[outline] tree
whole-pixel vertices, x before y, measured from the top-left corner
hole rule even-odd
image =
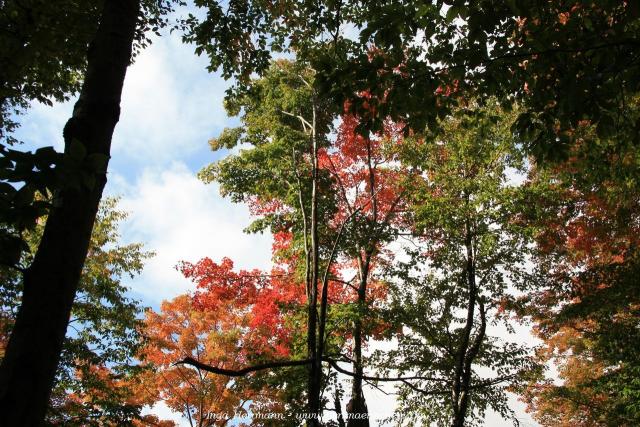
[[[476,425],[489,407],[508,419],[515,416],[507,404],[506,390],[522,381],[522,377],[534,367],[526,348],[490,335],[492,326],[501,323],[510,331],[509,317],[502,314],[504,299],[531,279],[525,265],[529,251],[526,231],[518,222],[517,217],[521,189],[510,185],[506,173],[508,167],[521,167],[520,158],[508,131],[509,120],[494,108],[479,108],[472,104],[441,121],[442,130],[414,138],[405,143],[403,160],[416,169],[420,176],[409,190],[414,227],[414,246],[405,248],[405,261],[396,261],[387,269],[392,291],[387,313],[391,334],[398,339],[398,348],[377,356],[383,361],[384,371],[395,370],[408,378],[400,386],[398,423],[419,423],[442,426]]]
[[[336,271],[355,270],[356,274],[349,284],[349,290],[356,293],[355,302],[356,308],[350,319],[353,324],[353,371],[356,375],[353,379],[351,397],[347,406],[348,417],[347,426],[369,426],[369,420],[367,407],[362,388],[362,378],[364,364],[362,350],[368,335],[374,331],[379,324],[374,307],[376,296],[379,300],[383,293],[382,283],[376,281],[374,276],[386,244],[393,240],[396,234],[392,227],[398,223],[399,212],[404,208],[405,196],[403,185],[408,178],[408,173],[393,165],[397,160],[398,146],[402,141],[402,127],[391,122],[385,126],[384,133],[370,138],[364,138],[357,133],[358,119],[351,115],[342,115],[336,140],[330,149],[320,151],[320,167],[328,171],[332,179],[332,190],[336,193],[336,209],[333,222],[339,228],[349,218],[350,224],[343,231]]]
[[[106,169],[113,130],[118,119],[120,98],[126,69],[129,64],[139,9],[138,2],[122,2],[113,0],[105,2],[100,24],[91,45],[83,88],[72,117],[65,127],[65,156],[72,165],[75,159],[81,170],[86,168],[87,176],[78,187],[67,185],[61,188],[55,196],[54,208],[50,210],[43,235],[31,265],[25,270],[23,278],[24,288],[22,300],[0,370],[0,413],[4,423],[10,425],[38,425],[44,417],[60,356],[70,314],[83,264],[87,253],[92,228],[103,189],[106,182]]]
[[[117,199],[107,199],[101,204],[92,234],[89,252],[80,280],[79,288],[71,313],[71,330],[66,336],[46,419],[48,423],[59,425],[114,425],[128,422],[139,417],[142,404],[137,403],[132,386],[139,371],[134,359],[142,342],[139,315],[143,312],[138,302],[126,296],[127,288],[120,282],[123,276],[133,277],[141,271],[144,262],[151,254],[143,251],[141,244],[118,245],[118,223],[124,219],[126,214],[116,209]],[[0,339],[3,353],[15,320],[23,287],[20,274],[5,267],[2,271],[2,334]],[[42,223],[27,237],[34,252],[37,247],[44,227]],[[29,254],[23,258],[22,265],[29,265],[31,261]]]
[[[148,310],[145,321],[145,331],[149,339],[141,354],[142,359],[150,368],[144,383],[148,403],[163,400],[172,409],[183,414],[188,419],[191,426],[224,426],[237,416],[247,415],[249,410],[268,407],[272,410],[280,404],[277,390],[266,387],[254,388],[245,381],[188,368],[182,365],[174,365],[175,361],[188,357],[226,369],[235,369],[245,363],[254,348],[244,338],[243,331],[250,326],[250,318],[240,314],[241,309],[225,304],[233,301],[226,300],[215,308],[209,307],[205,310],[198,309],[189,295],[181,295],[170,301],[163,302],[159,314]]]
[[[281,425],[286,422],[295,424],[299,413],[304,410],[303,395],[305,388],[304,372],[294,364],[287,368],[287,362],[299,355],[306,345],[304,283],[295,279],[295,273],[290,269],[284,269],[282,265],[277,266],[269,273],[256,270],[233,272],[233,262],[225,257],[219,265],[206,257],[194,264],[182,263],[180,268],[184,275],[194,281],[198,287],[193,303],[196,310],[211,318],[220,319],[226,317],[231,320],[216,322],[216,332],[235,345],[232,352],[235,363],[220,365],[228,356],[216,359],[219,355],[203,356],[191,358],[221,369],[214,373],[235,377],[232,387],[251,395],[251,410],[253,419],[266,411],[279,414],[279,421],[271,420]],[[249,376],[234,375],[233,370],[240,371],[248,366],[255,366],[265,364],[265,369],[258,370]],[[260,423],[268,423],[269,419],[258,419]],[[276,240],[286,242],[285,236]],[[280,369],[269,369],[271,364]]]
[[[328,274],[322,275],[321,269],[328,270],[336,251],[330,249],[322,232],[332,204],[324,202],[330,196],[320,188],[326,185],[327,177],[320,174],[318,166],[318,154],[321,147],[326,146],[332,118],[331,111],[313,87],[313,71],[300,62],[276,61],[262,79],[257,79],[227,98],[225,106],[230,114],[237,115],[242,111],[242,127],[225,130],[219,138],[212,141],[212,149],[231,148],[241,143],[250,143],[253,147],[249,150],[243,150],[238,156],[231,156],[205,169],[202,174],[205,180],[215,180],[221,183],[221,191],[235,201],[250,201],[259,206],[270,205],[273,211],[265,210],[266,215],[248,228],[253,231],[261,231],[269,226],[274,234],[285,232],[292,233],[297,260],[296,272],[305,285],[308,309],[307,320],[307,359],[311,361],[308,383],[308,413],[319,414],[322,383],[322,356],[325,346],[325,326],[328,291]],[[309,423],[314,426],[318,419],[310,419]]]
[[[540,423],[544,425],[635,425],[640,418],[637,401],[640,390],[637,382],[639,367],[637,355],[631,349],[638,346],[637,326],[640,318],[636,280],[638,269],[638,209],[637,205],[638,165],[635,144],[630,140],[600,138],[597,127],[585,121],[576,131],[576,143],[572,146],[567,160],[553,167],[538,164],[532,171],[529,184],[533,195],[528,219],[535,226],[538,245],[536,265],[544,274],[544,281],[516,304],[521,314],[532,317],[546,349],[538,354],[542,361],[556,363],[562,384],[543,379],[531,383],[524,397]]]

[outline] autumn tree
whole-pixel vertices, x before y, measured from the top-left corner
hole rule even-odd
[[[281,405],[277,390],[258,383],[190,368],[182,364],[176,365],[175,361],[189,358],[213,365],[222,370],[234,370],[242,367],[250,360],[253,353],[260,354],[264,347],[256,348],[250,338],[246,338],[244,331],[251,328],[254,318],[242,310],[241,298],[235,301],[231,297],[216,299],[216,306],[197,307],[202,303],[188,295],[181,295],[170,301],[164,301],[159,312],[147,311],[144,330],[149,340],[139,355],[150,368],[143,383],[143,391],[148,402],[164,401],[170,408],[182,414],[192,426],[225,426],[238,416],[248,416],[249,411],[263,410],[274,411]],[[220,267],[231,273],[230,260],[225,260]],[[235,302],[239,305],[229,305]]]
[[[317,354],[322,352],[318,330],[318,285],[320,278],[320,249],[318,229],[323,212],[319,212],[319,206],[327,206],[318,202],[319,197],[318,148],[325,144],[331,119],[312,87],[313,72],[302,64],[281,61],[273,64],[268,75],[252,84],[249,89],[227,99],[226,104],[229,113],[237,114],[244,108],[242,119],[246,126],[226,131],[214,143],[214,148],[223,147],[231,148],[242,142],[251,144],[256,148],[242,151],[240,155],[227,158],[208,170],[209,177],[221,183],[222,193],[232,194],[232,200],[255,201],[262,204],[271,202],[277,205],[276,213],[270,213],[265,220],[254,223],[253,229],[258,230],[270,227],[272,232],[293,231],[304,258],[298,268],[304,282],[308,308],[307,321],[307,358],[313,361],[309,369],[308,390],[308,413],[319,414],[322,373],[322,366]],[[266,221],[283,221],[287,216],[292,230]]]
[[[510,331],[510,317],[502,315],[504,298],[532,278],[527,272],[528,239],[525,229],[516,221],[521,190],[509,183],[508,168],[522,168],[521,158],[511,138],[508,117],[501,117],[501,111],[494,108],[480,108],[472,103],[467,107],[442,120],[441,130],[405,141],[402,160],[418,170],[420,176],[410,188],[410,203],[413,221],[412,242],[387,270],[392,289],[387,312],[391,335],[398,340],[398,347],[377,355],[386,373],[395,370],[407,379],[399,387],[398,421],[444,426],[474,425],[481,422],[488,407],[512,420],[514,415],[507,403],[506,389],[521,381],[520,376],[534,367],[526,348],[492,335],[491,327],[500,324]]]
[[[639,393],[638,381],[639,365],[634,349],[638,346],[637,326],[639,321],[637,283],[638,265],[638,164],[635,143],[630,140],[601,138],[597,127],[585,121],[576,131],[574,144],[566,161],[556,165],[537,164],[529,177],[532,196],[529,220],[535,225],[538,248],[536,263],[546,280],[516,303],[522,314],[534,318],[538,335],[544,340],[545,348],[539,355],[541,360],[556,363],[562,383],[558,384],[550,379],[533,382],[524,396],[539,422],[544,425],[636,425],[640,415],[637,404]]]
[[[220,181],[223,194],[230,194],[235,201],[247,201],[258,218],[249,229],[255,232],[269,227],[275,236],[288,236],[289,241],[274,252],[276,262],[285,265],[292,279],[305,282],[308,308],[307,323],[307,358],[317,365],[311,369],[308,394],[310,413],[318,414],[320,407],[319,391],[323,386],[322,361],[332,334],[326,327],[337,300],[333,295],[350,296],[358,307],[350,318],[355,324],[355,344],[357,356],[354,404],[349,406],[356,413],[367,413],[364,405],[361,387],[361,351],[366,299],[375,288],[367,289],[376,253],[389,237],[388,228],[399,201],[391,187],[400,184],[391,169],[385,171],[385,162],[392,162],[381,152],[382,139],[398,139],[397,130],[361,145],[354,131],[357,122],[353,119],[344,123],[337,145],[333,147],[327,137],[331,116],[322,100],[313,90],[313,71],[298,63],[280,61],[273,64],[270,74],[254,83],[242,96],[227,98],[227,108],[238,113],[243,106],[245,127],[225,130],[221,136],[211,143],[214,148],[230,148],[242,142],[251,144],[252,148],[218,162],[203,171],[204,178]],[[360,260],[358,285],[343,279],[341,268],[356,267]]]
[[[380,255],[396,235],[394,226],[399,224],[400,211],[405,207],[405,192],[403,188],[410,175],[398,167],[398,147],[402,141],[403,130],[401,125],[389,122],[382,133],[366,138],[358,134],[359,119],[353,115],[345,114],[341,118],[335,141],[329,149],[321,151],[320,166],[330,174],[332,191],[336,194],[336,206],[333,221],[335,227],[340,227],[349,216],[349,226],[344,229],[336,267],[342,276],[351,275],[347,290],[355,295],[354,302],[356,309],[351,312],[350,320],[353,325],[353,346],[352,354],[354,378],[352,384],[351,396],[347,406],[348,417],[347,426],[369,426],[368,412],[362,388],[364,368],[363,349],[369,334],[380,328],[380,321],[376,318],[375,299],[384,294],[384,284],[375,278],[375,272],[379,269]]]
[[[295,366],[308,366],[308,361],[303,359],[301,363],[291,363],[303,356],[306,343],[305,323],[306,311],[304,281],[295,280],[295,273],[281,264],[276,266],[269,273],[256,270],[234,272],[232,261],[226,258],[219,264],[205,258],[194,264],[182,263],[180,270],[198,286],[193,300],[196,308],[204,313],[224,312],[236,319],[240,327],[231,323],[221,324],[217,329],[221,333],[232,334],[236,342],[235,354],[238,360],[237,364],[212,372],[233,377],[256,395],[270,396],[271,400],[252,398],[251,413],[277,413],[281,419],[278,423],[297,424],[296,414],[304,411],[305,371]],[[276,248],[289,240],[285,237],[276,238]],[[247,371],[245,375],[241,375],[243,369],[261,366],[265,368]],[[212,359],[208,364],[220,368],[219,363]],[[259,420],[254,422],[265,423],[269,420]],[[200,362],[204,358],[192,358]]]
[[[127,215],[117,209],[117,199],[107,199],[101,205],[91,239],[89,253],[82,272],[78,293],[71,312],[70,329],[66,336],[46,419],[48,423],[59,425],[118,425],[139,418],[142,404],[137,401],[135,394],[135,383],[140,370],[135,360],[138,349],[142,342],[140,316],[143,310],[139,302],[127,296],[127,287],[121,282],[124,277],[132,278],[142,270],[144,260],[152,254],[143,251],[142,245],[137,243],[125,245],[119,244],[118,225]],[[19,272],[3,267],[2,272],[2,332],[1,339],[3,356],[18,309],[23,286]],[[32,252],[36,249],[44,227],[41,223],[27,236]],[[23,255],[21,265],[29,265],[32,254]]]

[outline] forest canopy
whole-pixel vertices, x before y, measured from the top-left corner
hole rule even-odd
[[[639,104],[640,6],[630,1],[337,1],[95,0],[78,1],[6,0],[0,8],[0,425],[191,426],[258,425],[319,427],[532,425],[551,426],[634,426],[640,424],[640,294]]]

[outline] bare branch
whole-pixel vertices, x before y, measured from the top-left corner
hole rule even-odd
[[[288,116],[299,119],[303,127],[305,133],[307,131],[307,127],[311,129],[313,129],[313,128],[312,124],[307,121],[303,116],[294,114],[283,110],[280,110],[281,113]]]
[[[233,377],[241,377],[253,372],[270,369],[286,367],[301,366],[312,364],[313,359],[293,360],[277,361],[251,366],[236,370],[231,369],[219,368],[202,363],[190,357],[186,357],[186,358],[173,364],[176,365],[186,364],[211,373]]]
[[[440,378],[429,377],[419,376],[397,377],[383,377],[364,375],[359,375],[351,371],[349,371],[339,366],[338,362],[330,358],[323,358],[323,360],[329,363],[336,371],[354,378],[359,378],[363,380],[369,381],[388,382],[402,382],[410,380],[422,380],[427,381],[448,382],[448,380]]]

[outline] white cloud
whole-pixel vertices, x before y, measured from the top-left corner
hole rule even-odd
[[[247,235],[242,231],[251,221],[246,205],[233,204],[219,195],[217,185],[203,185],[183,163],[175,162],[166,169],[146,169],[134,185],[127,187],[126,182],[117,178],[113,181],[117,190],[125,193],[120,206],[131,214],[123,228],[123,235],[126,241],[144,242],[146,249],[155,251],[157,255],[147,263],[142,275],[134,279],[130,284],[134,292],[143,296],[146,303],[157,303],[164,299],[173,297],[192,289],[193,285],[173,268],[180,260],[195,261],[206,256],[216,261],[225,256],[233,259],[238,268],[270,268],[271,237],[267,235]]]
[[[166,163],[177,158],[183,158],[206,146],[207,139],[216,134],[228,120],[222,106],[223,91],[230,85],[216,74],[211,74],[206,71],[207,59],[194,56],[193,46],[183,45],[175,32],[173,35],[155,39],[152,45],[140,54],[135,63],[128,70],[123,91],[121,118],[114,135],[113,152],[115,156],[123,155],[146,164]]]
[[[198,151],[207,148],[206,141],[220,132],[230,121],[223,109],[222,103],[224,92],[230,85],[216,73],[210,73],[205,69],[209,61],[204,57],[197,57],[193,52],[193,46],[183,45],[177,32],[160,38],[155,37],[151,46],[146,49],[136,58],[136,62],[127,70],[122,96],[120,120],[115,129],[111,156],[132,165],[166,164],[176,159],[184,159]],[[60,152],[63,148],[62,129],[71,115],[77,96],[66,103],[55,103],[52,107],[34,101],[24,115],[17,118],[22,124],[16,136],[25,142],[25,149],[33,149],[44,146],[55,146]]]

